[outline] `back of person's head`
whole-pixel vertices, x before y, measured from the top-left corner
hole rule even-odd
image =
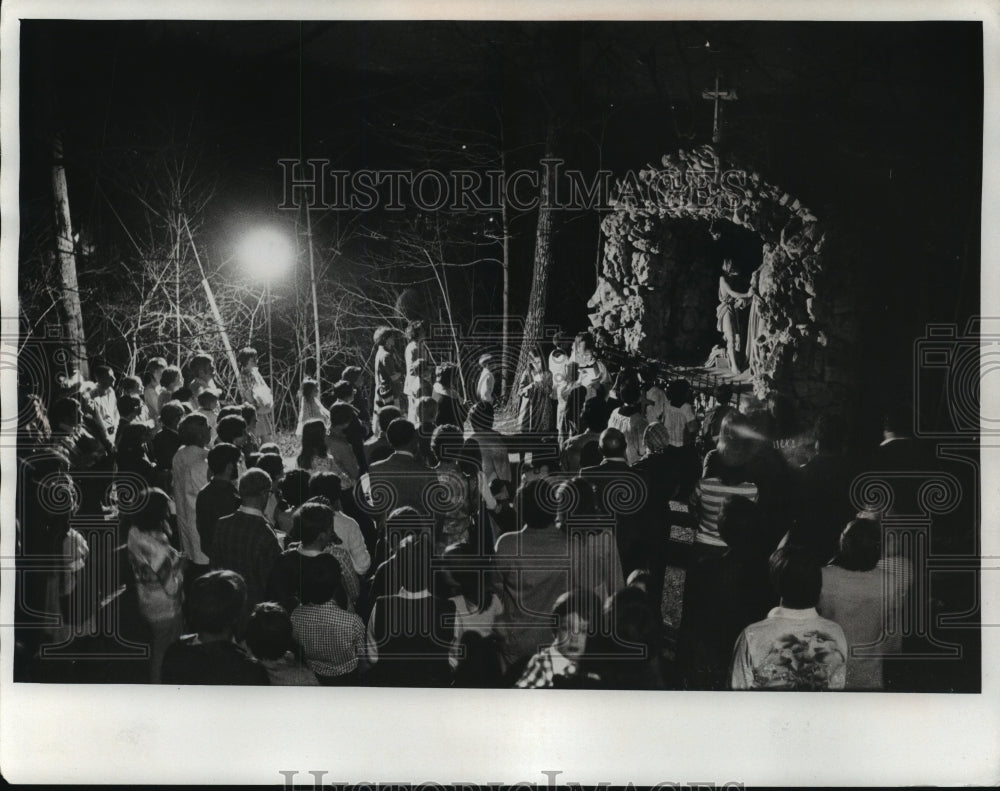
[[[721,422],[719,438],[717,442],[717,448],[722,457],[730,464],[735,465],[746,463],[752,456],[755,440],[755,431],[748,417],[738,412],[733,411],[726,415]]]
[[[259,660],[280,660],[294,645],[292,622],[288,611],[278,603],[269,601],[256,604],[246,628],[245,642],[252,655]]]
[[[668,430],[661,422],[656,421],[649,423],[644,431],[643,436],[643,443],[647,448],[649,453],[655,453],[663,451],[670,447],[670,435]]]
[[[306,421],[303,425],[301,439],[301,454],[299,458],[300,465],[306,467],[310,465],[313,455],[326,456],[326,439],[327,431],[324,422],[320,419]]]
[[[597,513],[595,489],[585,478],[577,476],[556,484],[553,493],[556,509],[556,523],[564,530],[573,526],[574,520],[585,519]]]
[[[856,571],[869,571],[875,568],[881,558],[882,549],[880,524],[874,520],[863,518],[851,520],[842,532],[839,539],[839,551],[836,557],[836,565],[847,570]]]
[[[807,609],[815,606],[818,602],[822,586],[822,576],[820,566],[811,552],[801,547],[786,544],[770,555],[769,566],[771,583],[781,600],[782,606],[794,609]]]
[[[620,389],[619,396],[623,404],[630,406],[637,406],[642,396],[642,392],[638,383],[627,379],[622,385]]]
[[[761,531],[760,514],[757,504],[745,496],[731,495],[723,501],[719,514],[717,524],[720,536],[727,545],[735,550],[742,552],[759,545]]]
[[[405,336],[407,341],[419,340],[427,336],[427,329],[426,322],[420,318],[409,322],[405,331]]]
[[[353,398],[354,390],[354,385],[350,382],[344,379],[341,379],[334,384],[332,388],[332,392],[335,398],[342,401],[348,402]]]
[[[628,576],[626,580],[626,587],[640,590],[647,593],[653,587],[653,576],[649,569],[643,568],[636,568]]]
[[[216,434],[220,442],[225,442],[232,443],[246,434],[247,425],[243,418],[235,415],[225,417],[218,421]]]
[[[309,498],[322,497],[334,508],[339,508],[342,495],[342,483],[340,478],[336,473],[321,471],[313,474],[309,479],[308,490]]]
[[[477,402],[471,409],[469,413],[469,419],[474,430],[488,430],[493,428],[495,415],[494,407],[491,403],[485,402]]]
[[[626,440],[624,434],[619,430],[615,428],[607,428],[601,434],[599,440],[599,448],[604,458],[621,457],[625,456],[626,444]]]
[[[330,423],[331,427],[345,427],[357,417],[353,407],[347,403],[336,403],[330,406],[329,413]]]
[[[342,608],[347,606],[346,597],[342,584],[342,570],[339,562],[333,555],[322,553],[303,565],[299,598],[302,605],[319,605],[324,604],[332,600]]]
[[[433,398],[429,396],[423,396],[418,399],[416,412],[418,421],[422,424],[433,423],[437,418],[439,406],[437,401]]]
[[[815,433],[816,451],[823,453],[842,453],[846,443],[847,432],[846,423],[841,415],[834,413],[822,415],[816,420]]]
[[[231,464],[234,471],[237,467],[242,453],[236,446],[228,443],[219,443],[212,447],[208,452],[207,461],[209,471],[214,475],[222,475]]]
[[[256,361],[258,355],[256,349],[248,346],[241,349],[237,354],[237,363],[238,367],[243,368],[252,361]]]
[[[93,371],[94,380],[99,384],[103,381],[113,376],[113,371],[111,367],[105,364],[103,364],[94,366]]]
[[[225,634],[233,629],[243,610],[246,601],[247,591],[246,583],[240,574],[229,570],[214,570],[199,577],[191,584],[187,602],[187,621],[190,628],[195,631],[215,634]]]
[[[411,506],[402,506],[392,510],[386,520],[386,533],[390,550],[395,551],[406,536],[412,536],[426,532],[431,528],[432,522],[426,517],[421,515],[417,509]]]
[[[722,405],[729,404],[733,396],[733,387],[725,382],[716,386],[714,390],[714,396],[717,402]]]
[[[142,380],[137,376],[132,375],[123,377],[121,381],[121,389],[123,393],[130,394],[136,394],[141,393],[142,387]]]
[[[257,467],[259,465],[257,463],[261,455],[259,451],[257,452],[253,452],[246,454],[246,468],[248,469]]]
[[[380,433],[386,433],[389,425],[395,420],[402,417],[401,411],[398,407],[391,405],[385,405],[377,412],[379,429]]]
[[[162,489],[155,487],[149,487],[142,492],[135,502],[136,507],[130,519],[127,513],[128,509],[124,505],[120,505],[123,516],[133,525],[144,531],[162,530],[170,515],[171,498]]]
[[[316,380],[311,378],[307,378],[302,381],[300,390],[301,396],[308,399],[314,398],[318,392],[318,384]]]
[[[685,379],[675,379],[667,386],[666,394],[669,402],[673,407],[678,408],[682,406],[686,401],[690,391],[690,385]]]
[[[534,479],[524,483],[517,491],[517,505],[521,523],[531,529],[544,529],[553,524],[555,517],[555,498],[552,492],[552,484],[546,479]]]
[[[160,380],[160,385],[166,389],[168,389],[182,380],[181,370],[175,366],[168,366],[163,369]]]
[[[245,408],[250,405],[241,405],[232,404],[221,407],[221,408],[217,416],[218,421],[230,416],[236,416],[243,417]]]
[[[363,370],[357,366],[346,366],[341,373],[341,378],[349,383],[356,388],[357,388]]]
[[[142,403],[139,397],[132,395],[122,395],[117,400],[120,417],[127,420],[131,420],[140,413]]]
[[[81,417],[81,411],[80,404],[74,399],[68,397],[64,397],[56,400],[48,411],[49,421],[53,428],[57,427],[61,425],[73,426],[74,427],[80,423]]]
[[[263,470],[271,477],[272,481],[280,481],[284,474],[284,463],[281,456],[275,453],[260,453],[258,458],[253,466]]]
[[[463,541],[449,545],[445,550],[443,558],[443,566],[460,594],[466,597],[478,602],[488,587],[483,585],[483,572],[476,562],[480,557],[479,549],[470,541]]]
[[[209,410],[213,409],[218,405],[219,399],[218,395],[214,390],[204,389],[197,395],[197,400],[200,408]]]
[[[238,490],[240,496],[244,501],[247,506],[254,502],[265,501],[272,488],[272,479],[263,469],[253,468],[247,470],[239,480]]]
[[[179,422],[178,431],[179,440],[181,445],[203,445],[207,438],[208,426],[207,418],[203,415],[199,414],[188,414]]]
[[[410,421],[403,418],[397,418],[390,423],[386,431],[386,436],[390,444],[394,450],[410,450],[416,441],[416,428]]]
[[[373,335],[373,341],[376,346],[381,347],[385,347],[387,343],[394,339],[396,331],[392,327],[386,326],[381,326],[376,329]]]
[[[297,468],[286,473],[279,486],[280,495],[291,507],[296,508],[303,504],[309,497],[308,490],[310,478],[309,471]]]
[[[240,415],[244,420],[249,428],[250,426],[254,424],[257,418],[257,411],[255,406],[251,404],[243,404],[236,407],[239,411],[235,413]]]
[[[193,397],[193,393],[189,386],[183,385],[174,391],[172,400],[183,402],[185,406],[188,406]]]
[[[503,686],[503,670],[499,648],[495,638],[483,635],[473,630],[466,630],[459,641],[460,659],[455,671],[453,685],[458,688],[496,688]]]
[[[177,431],[179,423],[186,413],[181,403],[172,401],[163,405],[160,411],[160,420],[163,426]]]
[[[281,455],[281,450],[279,444],[272,442],[260,444],[259,452],[262,454],[274,454]]]
[[[142,379],[143,385],[152,385],[157,374],[162,372],[168,365],[164,357],[154,357],[148,361],[143,373]]]
[[[658,655],[663,643],[664,631],[662,619],[646,592],[634,587],[616,591],[608,600],[604,611],[610,616],[612,632],[618,640],[625,644],[624,648],[638,645],[646,649],[641,659],[649,660]],[[626,668],[622,668],[623,672],[628,672]]]
[[[323,536],[333,530],[334,518],[334,510],[329,506],[319,502],[307,502],[296,509],[293,518],[295,529],[304,545],[311,545]]]
[[[431,443],[431,451],[437,459],[444,462],[453,463],[458,461],[464,442],[463,434],[460,428],[451,424],[446,424],[437,427],[432,434]]]

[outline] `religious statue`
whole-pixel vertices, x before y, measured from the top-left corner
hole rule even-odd
[[[751,296],[751,292],[742,292],[737,290],[738,271],[730,257],[723,260],[722,274],[719,280],[719,304],[716,311],[717,319],[717,329],[724,335],[727,357],[733,374],[741,373],[736,354],[741,350],[741,343],[737,311],[744,308]]]

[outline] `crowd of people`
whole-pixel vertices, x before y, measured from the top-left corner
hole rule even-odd
[[[911,583],[910,559],[884,547],[881,513],[853,509],[848,491],[856,469],[846,453],[846,423],[835,414],[800,427],[790,399],[777,394],[762,403],[721,385],[711,394],[695,393],[685,380],[661,381],[652,367],[609,369],[589,333],[555,336],[551,351],[535,350],[514,389],[518,410],[503,413],[493,358],[485,352],[463,398],[459,365],[432,362],[423,325],[412,323],[403,344],[396,329],[379,328],[372,371],[349,366],[326,393],[314,379],[301,382],[295,453],[276,445],[273,398],[249,348],[238,353],[240,374],[233,394],[217,388],[212,356],[196,355],[183,372],[160,357],[149,361],[143,377],[117,378],[107,365],[93,368],[94,382],[73,382],[49,405],[32,395],[22,411],[18,535],[22,555],[58,556],[62,561],[47,574],[23,576],[25,610],[57,614],[58,625],[19,634],[19,652],[31,658],[45,642],[65,640],[99,613],[101,601],[87,600],[95,565],[113,561],[87,540],[98,529],[112,532],[123,553],[126,590],[147,629],[148,678],[152,683],[725,689],[884,689],[883,658],[900,652],[900,636],[884,626],[903,611]],[[907,420],[890,413],[874,455],[905,453]],[[664,585],[678,528],[690,528],[683,586]],[[669,597],[682,613],[678,629],[668,630],[662,614]],[[374,380],[370,399],[361,383]]]

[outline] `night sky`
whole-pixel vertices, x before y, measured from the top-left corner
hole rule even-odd
[[[723,87],[736,88],[740,99],[724,106],[723,152],[798,197],[818,215],[850,233],[868,278],[864,288],[867,381],[909,377],[910,348],[926,322],[959,322],[978,310],[980,201],[982,157],[982,26],[975,23],[610,23],[338,22],[25,22],[21,25],[22,236],[49,219],[48,138],[55,128],[63,129],[74,225],[99,247],[120,244],[120,227],[107,208],[111,202],[126,223],[136,215],[116,182],[120,162],[189,138],[219,179],[219,190],[204,221],[221,239],[247,217],[275,215],[281,188],[280,157],[326,157],[343,169],[462,165],[461,143],[475,147],[502,134],[509,167],[535,167],[543,152],[548,114],[557,118],[556,154],[583,171],[639,169],[675,149],[710,142],[712,105],[700,97],[720,71]],[[548,320],[576,327],[586,324],[586,302],[594,288],[599,214],[566,212],[558,218]],[[535,213],[526,211],[511,218],[514,311],[524,311],[534,243]],[[431,112],[453,150],[422,151],[413,117]],[[498,302],[476,310],[498,311]]]

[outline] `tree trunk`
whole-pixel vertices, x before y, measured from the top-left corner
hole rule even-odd
[[[53,139],[52,183],[55,208],[56,251],[59,263],[60,279],[60,288],[64,310],[66,335],[70,349],[70,358],[76,365],[81,377],[86,380],[90,378],[79,292],[73,236],[68,197],[68,191],[63,160],[62,140],[57,133]]]
[[[521,347],[513,381],[518,381],[527,366],[529,350],[539,345],[542,339],[549,273],[551,266],[551,252],[553,213],[551,198],[553,170],[543,163],[536,234],[536,239],[531,286]],[[550,116],[548,123],[545,148],[545,160],[552,159],[555,146],[555,118]],[[513,414],[517,406],[517,388],[512,388],[506,406],[507,413]]]

